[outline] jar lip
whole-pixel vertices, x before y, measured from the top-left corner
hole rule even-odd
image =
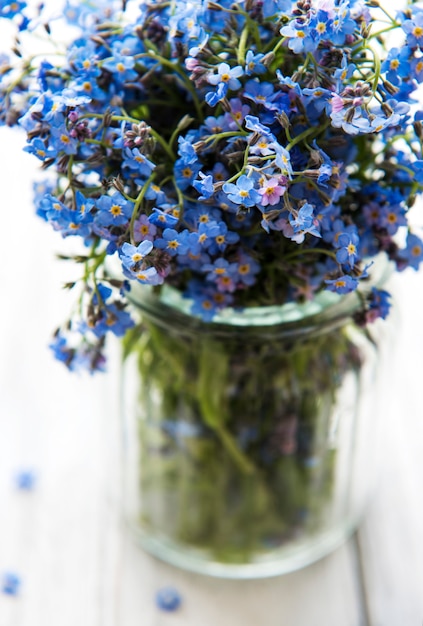
[[[191,330],[197,325],[202,331],[206,327],[214,333],[218,333],[237,329],[254,328],[264,330],[271,327],[282,326],[289,332],[297,327],[304,332],[304,327],[323,326],[339,326],[362,307],[363,299],[374,287],[381,287],[386,283],[393,270],[393,264],[383,255],[379,255],[373,262],[371,279],[362,280],[358,290],[344,295],[325,290],[318,293],[311,301],[300,304],[291,302],[279,305],[245,307],[241,309],[227,308],[217,312],[211,321],[205,321],[200,317],[191,313],[192,300],[185,297],[180,291],[167,285],[162,286],[158,293],[150,286],[132,283],[127,299],[144,313],[158,322],[162,319],[168,325],[171,319],[173,324],[189,325]]]

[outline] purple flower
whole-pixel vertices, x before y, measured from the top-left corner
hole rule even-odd
[[[151,223],[146,215],[142,214],[134,223],[134,239],[136,243],[145,240],[153,241],[155,236],[157,232],[157,228]]]

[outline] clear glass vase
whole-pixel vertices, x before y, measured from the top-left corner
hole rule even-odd
[[[313,562],[335,548],[352,532],[361,516],[371,488],[377,436],[374,403],[377,396],[376,378],[378,355],[377,341],[351,321],[360,300],[352,294],[342,298],[326,292],[311,304],[226,311],[210,324],[188,314],[185,301],[173,290],[164,290],[159,297],[143,289],[132,298],[142,314],[142,333],[138,328],[126,341],[123,386],[125,425],[125,514],[145,549],[176,566],[211,575],[238,578],[264,577],[292,571]]]

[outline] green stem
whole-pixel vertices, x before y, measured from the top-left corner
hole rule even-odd
[[[374,94],[377,90],[379,82],[381,70],[381,64],[379,56],[374,49],[370,48],[369,49],[373,56],[374,64],[374,68],[373,89]]]
[[[249,32],[248,23],[249,22],[247,22],[242,32],[241,36],[239,40],[239,44],[238,48],[237,59],[239,65],[244,65],[245,63],[246,46]]]
[[[211,142],[215,143],[221,139],[223,139],[236,136],[246,136],[249,134],[245,131],[224,131],[226,132],[217,133],[209,136],[204,139],[204,142],[207,143]]]
[[[164,57],[160,55],[155,52],[149,52],[145,53],[141,53],[133,58],[151,58],[158,61],[163,65],[167,67],[173,71],[181,78],[184,83],[187,90],[190,94],[193,100],[194,105],[197,113],[198,120],[203,121],[204,117],[200,102],[195,89],[187,74],[177,65]]]
[[[336,253],[325,249],[315,247],[317,248],[302,248],[289,254],[285,256],[283,260],[285,261],[289,259],[290,260],[296,256],[300,256],[304,254],[323,254],[328,256],[336,260]]]
[[[153,172],[144,184],[141,190],[136,199],[130,221],[129,227],[131,243],[135,246],[134,233],[134,225],[138,212],[140,206],[151,183],[154,179],[155,173]]]
[[[297,144],[301,141],[307,137],[311,135],[316,134],[316,127],[311,127],[301,133],[291,140],[289,144],[286,146],[286,150],[289,151]],[[327,122],[318,128],[317,134],[322,133],[326,129],[330,122]]]
[[[370,35],[367,40],[368,41],[372,39],[376,38],[385,33],[395,29],[398,28],[399,24],[395,23],[388,27],[382,29],[374,33],[370,34]],[[361,47],[365,47],[367,46],[363,46]]]
[[[256,470],[254,466],[247,457],[243,453],[230,434],[221,423],[212,427],[214,431],[221,441],[229,455],[243,473],[250,475],[254,474]]]

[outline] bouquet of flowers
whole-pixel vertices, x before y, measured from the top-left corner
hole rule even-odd
[[[409,224],[408,214],[423,181],[421,112],[414,106],[416,89],[423,76],[423,9],[414,3],[392,16],[376,1],[303,0],[181,1],[66,2],[62,13],[47,19],[24,2],[1,0],[0,15],[14,22],[18,30],[13,57],[1,55],[1,124],[18,125],[28,133],[25,149],[39,159],[50,177],[35,186],[36,212],[64,237],[81,237],[84,248],[71,258],[83,268],[68,287],[79,291],[77,313],[56,332],[53,351],[70,369],[104,367],[103,344],[108,331],[122,337],[134,323],[125,305],[132,283],[174,286],[190,300],[192,313],[210,321],[220,308],[308,301],[323,289],[343,294],[359,289],[372,271],[371,258],[384,252],[400,272],[409,264],[416,269],[423,257],[423,242]],[[388,314],[389,295],[373,289],[366,297],[360,319],[363,323]],[[27,31],[54,41],[51,56],[25,55],[23,48]],[[64,16],[75,39],[65,45],[53,37]],[[403,36],[397,47],[384,48],[383,37],[395,30]],[[120,280],[108,270],[107,259],[118,256],[122,272]]]
[[[423,78],[423,6],[413,3],[393,15],[375,0],[178,0],[66,1],[60,14],[46,19],[42,8],[34,10],[23,1],[0,0],[0,15],[14,22],[18,32],[12,58],[0,56],[0,123],[20,126],[28,134],[25,150],[39,159],[47,179],[35,184],[36,213],[66,239],[79,237],[83,244],[75,255],[64,250],[59,257],[76,264],[76,278],[66,285],[78,294],[76,311],[56,332],[51,348],[69,369],[103,370],[105,337],[110,332],[124,339],[125,352],[134,354],[144,382],[141,394],[144,404],[140,430],[144,524],[177,541],[210,550],[218,561],[245,563],[255,554],[321,528],[322,519],[342,515],[348,489],[338,481],[336,466],[341,453],[335,454],[334,409],[348,379],[357,393],[362,354],[342,322],[351,310],[322,321],[324,330],[285,332],[227,328],[225,313],[255,311],[260,323],[263,310],[314,303],[323,295],[340,302],[355,292],[353,315],[356,329],[388,315],[391,295],[374,282],[375,259],[384,256],[399,271],[418,267],[423,258],[423,241],[411,219],[413,202],[423,186],[423,113],[418,106],[418,87]],[[52,47],[49,56],[24,53],[27,37],[46,38]],[[161,310],[147,304],[151,294],[160,298],[166,293],[177,294],[179,305]],[[139,327],[129,305],[141,288],[143,308],[151,309]],[[342,506],[326,514],[335,490],[342,490]],[[70,42],[56,37],[65,18]],[[190,315],[179,313],[181,301]]]

